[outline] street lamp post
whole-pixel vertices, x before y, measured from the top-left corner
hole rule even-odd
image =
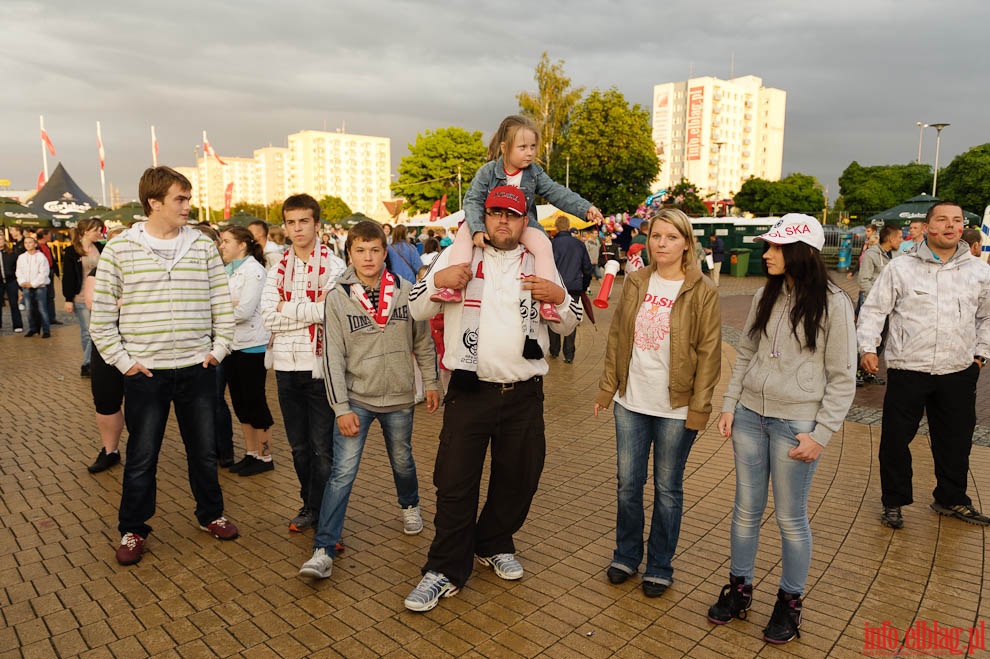
[[[565,158],[566,167],[565,172],[565,187],[569,188],[569,167],[570,157],[568,154]]]
[[[916,161],[917,164],[921,164],[922,150],[923,132],[924,128],[930,127],[928,123],[916,122],[916,124],[919,128],[919,140],[918,153]]]
[[[929,125],[937,130],[936,145],[936,150],[933,181],[932,196],[936,197],[939,162],[940,134],[942,130],[952,124],[946,123],[934,123]]]
[[[718,217],[719,197],[719,188],[721,168],[721,158],[720,156],[722,147],[727,143],[724,141],[716,141],[712,143],[717,147],[717,161],[715,185],[715,193],[714,216]]]

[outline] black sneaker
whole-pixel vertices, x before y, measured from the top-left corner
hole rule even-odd
[[[800,637],[800,630],[802,611],[802,603],[800,595],[787,593],[779,589],[777,601],[768,624],[763,631],[764,640],[769,643],[777,645],[783,644]]]
[[[961,505],[945,506],[934,501],[930,506],[932,510],[941,515],[954,517],[968,523],[984,526],[990,525],[990,518],[978,511],[971,505]]]
[[[730,574],[730,583],[724,586],[716,603],[710,607],[706,618],[712,623],[721,625],[729,623],[734,618],[745,620],[752,601],[752,585],[744,583],[744,577],[737,577]]]
[[[647,580],[643,580],[641,585],[644,595],[649,598],[654,598],[662,596],[668,588],[667,584],[655,581]]]
[[[606,571],[606,575],[610,583],[616,585],[624,583],[632,574],[614,565],[610,565]]]
[[[247,477],[274,470],[274,461],[272,460],[265,461],[254,457],[252,462],[248,464],[237,472],[240,477]]]
[[[80,368],[80,377],[86,378],[90,377],[90,364],[83,364]]]
[[[881,524],[893,529],[899,529],[903,528],[904,524],[901,511],[901,507],[897,506],[884,506],[881,518]],[[933,504],[933,510],[935,505]]]
[[[101,448],[100,452],[93,464],[88,467],[89,473],[98,473],[106,470],[120,463],[120,453],[117,451],[108,454],[104,448]]]
[[[234,463],[228,468],[231,473],[238,473],[254,460],[257,460],[253,456],[245,455],[242,459]]]
[[[289,522],[289,530],[292,532],[302,532],[313,527],[318,521],[309,507],[304,505],[299,511],[297,515]]]

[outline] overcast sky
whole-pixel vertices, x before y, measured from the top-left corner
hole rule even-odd
[[[493,4],[442,0],[229,1],[63,0],[4,0],[0,7],[0,81],[0,179],[11,179],[13,189],[33,188],[41,168],[38,116],[43,113],[58,158],[78,183],[100,202],[95,122],[102,121],[107,176],[127,200],[136,196],[136,181],[151,159],[149,126],[156,125],[162,165],[190,166],[203,129],[221,156],[251,156],[254,147],[286,144],[286,136],[301,129],[346,128],[347,132],[391,137],[393,171],[418,132],[454,125],[490,134],[502,117],[517,110],[516,93],[534,89],[533,72],[542,50],[563,61],[573,84],[587,89],[617,87],[629,101],[650,107],[653,85],[705,74],[728,79],[733,53],[736,75],[755,75],[788,93],[783,171],[812,174],[829,187],[830,201],[838,195],[836,179],[853,159],[865,164],[911,163],[918,156],[918,121],[952,123],[941,135],[941,166],[970,147],[990,141],[990,84],[987,72],[990,5],[986,0],[825,0],[816,3],[791,0],[554,1],[508,0]],[[935,161],[935,131],[924,134],[923,163]]]

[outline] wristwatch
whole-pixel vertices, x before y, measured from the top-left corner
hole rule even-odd
[[[987,357],[980,355],[975,355],[974,357],[974,361],[979,362],[979,363],[981,367],[986,366],[987,361]]]

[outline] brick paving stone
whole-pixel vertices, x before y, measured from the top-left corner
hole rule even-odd
[[[480,567],[462,592],[425,614],[406,613],[400,601],[415,584],[432,537],[435,496],[431,482],[441,416],[416,411],[414,441],[426,530],[419,536],[403,536],[381,430],[371,432],[345,524],[345,550],[330,579],[313,584],[295,576],[311,549],[311,533],[289,534],[287,524],[299,504],[272,377],[268,389],[276,422],[273,445],[277,470],[245,480],[221,471],[228,516],[241,527],[242,538],[220,544],[195,527],[182,449],[174,419],[169,421],[160,461],[158,510],[143,562],[123,569],[114,562],[121,468],[93,476],[84,471],[98,449],[87,381],[77,377],[77,335],[72,325],[58,327],[46,346],[0,332],[0,361],[6,365],[31,357],[49,364],[47,369],[18,369],[8,381],[18,390],[57,391],[61,413],[51,418],[13,404],[0,434],[0,656],[274,656],[621,656],[857,656],[863,649],[863,626],[888,620],[903,629],[918,619],[965,627],[990,618],[990,591],[983,577],[990,551],[982,529],[937,516],[926,507],[934,479],[925,426],[912,446],[917,504],[905,508],[906,529],[894,532],[879,525],[879,481],[876,458],[883,387],[862,388],[841,432],[836,434],[819,467],[808,503],[815,540],[802,639],[779,649],[766,647],[759,636],[769,614],[780,573],[780,543],[771,499],[764,518],[751,618],[718,628],[703,617],[726,579],[734,479],[731,442],[717,435],[713,419],[695,442],[686,468],[684,517],[672,588],[656,601],[642,596],[639,575],[616,587],[604,578],[614,542],[615,444],[611,412],[593,418],[590,403],[602,366],[611,309],[599,313],[599,326],[581,325],[575,364],[551,360],[546,389],[547,459],[540,489],[516,544],[527,575],[519,582],[504,582]],[[751,297],[761,278],[722,278],[724,378],[715,390],[717,410]],[[978,507],[990,508],[990,448],[973,447],[970,493]],[[990,401],[980,383],[980,423],[990,426]],[[649,514],[653,493],[648,489],[644,500]]]

